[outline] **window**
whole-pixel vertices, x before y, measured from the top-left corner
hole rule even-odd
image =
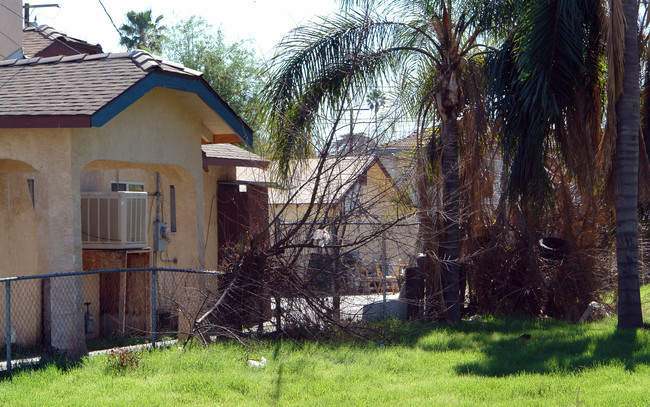
[[[34,179],[27,179],[27,182],[30,195],[33,206],[34,208],[35,206],[35,194],[34,183]]]
[[[124,191],[133,192],[144,192],[144,184],[140,183],[123,182],[119,182],[113,181],[111,184],[111,191],[114,192]]]
[[[170,229],[171,233],[176,233],[177,231],[176,216],[176,204],[175,189],[174,185],[170,185],[170,192],[169,196],[170,208]]]

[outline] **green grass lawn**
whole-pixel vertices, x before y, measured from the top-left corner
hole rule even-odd
[[[386,326],[386,333],[394,338],[385,345],[374,342],[334,343],[304,342],[298,345],[288,341],[260,342],[251,351],[236,343],[216,343],[206,349],[197,346],[182,350],[176,348],[141,352],[138,367],[120,369],[105,356],[84,359],[79,365],[63,369],[55,363],[47,364],[40,369],[22,371],[0,382],[0,405],[17,406],[126,406],[301,405],[324,406],[342,405],[361,406],[365,405],[526,406],[570,405],[593,406],[650,406],[650,330],[617,331],[615,318],[592,324],[577,325],[550,320],[522,320],[511,318],[489,318],[479,322],[465,322],[458,330],[442,325]],[[263,355],[268,361],[264,369],[253,369],[246,364],[246,357],[259,359]],[[644,286],[644,302],[647,307],[650,290]],[[524,334],[530,335],[530,339],[518,338]]]

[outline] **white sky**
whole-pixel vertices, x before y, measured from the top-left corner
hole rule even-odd
[[[125,22],[125,13],[131,10],[143,11],[151,7],[153,16],[164,15],[163,23],[169,26],[181,19],[186,19],[192,15],[200,15],[215,27],[221,27],[226,41],[251,40],[250,45],[255,48],[260,56],[272,56],[271,51],[287,32],[298,25],[303,24],[319,16],[330,14],[337,6],[333,0],[196,0],[187,2],[171,0],[101,0],[118,28]],[[124,50],[119,46],[119,36],[98,0],[32,0],[29,4],[59,4],[60,8],[40,8],[32,9],[31,20],[35,17],[38,24],[46,24],[73,37],[100,44],[105,52],[116,52]]]
[[[125,14],[130,10],[143,11],[151,7],[153,17],[163,14],[162,24],[170,26],[182,19],[186,19],[193,15],[200,15],[215,27],[221,27],[225,40],[230,43],[239,40],[250,40],[248,45],[256,50],[259,57],[270,58],[274,48],[284,35],[297,26],[335,12],[338,6],[335,0],[197,0],[184,2],[173,0],[101,0],[118,28],[126,21]],[[22,0],[34,5],[58,3],[60,8],[36,8],[31,10],[31,22],[36,17],[37,24],[46,24],[73,37],[93,43],[101,44],[104,52],[119,52],[124,50],[119,44],[119,36],[98,0]],[[369,112],[362,112],[361,127],[370,122]]]

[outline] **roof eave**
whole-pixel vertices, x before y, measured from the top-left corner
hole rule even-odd
[[[203,156],[204,165],[216,166],[231,167],[248,167],[266,169],[270,163],[267,161],[247,160],[243,159],[238,159],[220,158]]]
[[[0,116],[0,128],[84,128],[91,127],[91,115],[41,115],[37,116],[29,115],[21,115],[19,116]]]
[[[189,77],[182,75],[173,74],[157,70],[150,73],[92,115],[92,127],[101,127],[155,87],[159,87],[195,93],[217,114],[230,126],[240,140],[252,147],[253,131],[213,89],[201,77]]]

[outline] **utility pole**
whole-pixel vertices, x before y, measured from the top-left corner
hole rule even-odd
[[[30,13],[30,9],[36,8],[51,7],[55,7],[59,8],[59,4],[50,4],[32,5],[28,4],[30,3],[26,3],[23,5],[24,13],[24,24],[27,28],[30,24],[30,19],[29,17]]]

